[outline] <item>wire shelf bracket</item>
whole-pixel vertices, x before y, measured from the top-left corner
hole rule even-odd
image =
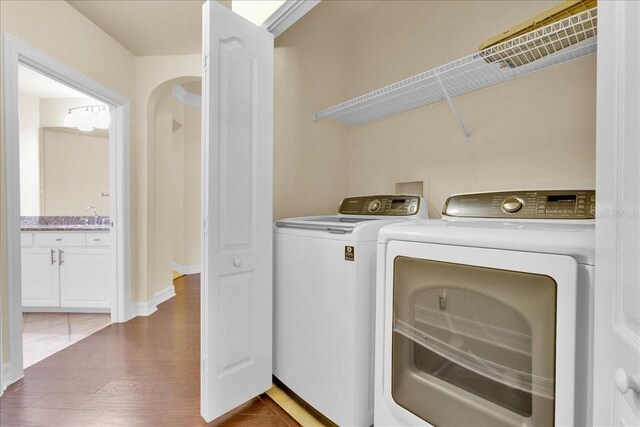
[[[465,139],[465,143],[470,143],[470,135],[453,101],[449,95],[446,88],[443,83],[438,73],[436,71],[435,75],[441,87],[442,91],[448,102],[457,121],[463,132]]]
[[[470,135],[453,101],[454,97],[510,80],[536,71],[596,53],[597,49],[597,8],[592,8],[509,40],[500,43],[475,53],[333,106],[311,114],[311,119],[315,121],[325,118],[334,118],[350,126],[355,126],[434,103],[447,100],[465,136],[465,141],[470,142]]]

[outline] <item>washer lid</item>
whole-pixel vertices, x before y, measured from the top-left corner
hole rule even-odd
[[[365,223],[369,221],[377,221],[389,218],[375,217],[363,217],[339,215],[334,215],[330,216],[302,217],[284,219],[276,221],[274,225],[279,228],[294,228],[316,230],[326,231],[330,233],[342,234],[351,233],[361,223]]]
[[[552,222],[465,220],[448,221],[447,220],[423,220],[410,223],[394,223],[380,230],[378,242],[385,244],[393,240],[463,246],[566,255],[574,257],[578,263],[595,265],[595,225],[591,223],[584,224]]]

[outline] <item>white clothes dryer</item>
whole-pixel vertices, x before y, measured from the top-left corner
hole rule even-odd
[[[274,223],[274,375],[291,390],[336,424],[347,426],[370,426],[373,422],[373,353],[376,244],[379,229],[391,223],[413,221],[426,217],[427,208],[421,196],[387,195],[345,198],[339,206],[337,215],[282,219]]]
[[[425,220],[418,223],[388,225],[379,233],[376,308],[375,397],[375,426],[437,425],[512,426],[591,425],[591,386],[593,318],[595,191],[517,191],[450,196],[443,210],[443,220]]]

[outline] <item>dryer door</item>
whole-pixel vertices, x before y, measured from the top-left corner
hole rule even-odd
[[[391,242],[388,253],[389,291],[389,337],[385,351],[390,362],[385,377],[391,399],[402,409],[434,425],[541,426],[573,424],[573,359],[575,343],[576,263],[572,257],[452,246]]]

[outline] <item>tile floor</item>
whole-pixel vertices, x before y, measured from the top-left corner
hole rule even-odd
[[[23,331],[24,369],[79,341],[111,324],[111,316],[107,313],[23,313]]]

